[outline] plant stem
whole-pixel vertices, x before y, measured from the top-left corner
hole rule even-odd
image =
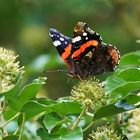
[[[70,130],[71,132],[72,129],[66,121],[65,123],[69,131]]]
[[[17,113],[17,114],[7,121],[0,126],[0,128],[2,128],[7,125],[7,124],[13,120],[18,116],[19,116],[20,113]]]
[[[17,128],[13,134],[14,135],[16,135],[18,132],[19,128]]]
[[[93,125],[93,120],[91,123],[87,125],[88,126],[84,128],[83,131],[84,132],[88,129]]]
[[[20,132],[18,140],[21,140],[24,128],[25,120],[25,114],[23,112],[23,118],[20,130]]]
[[[67,121],[67,119],[68,118],[64,117],[66,121],[65,122],[66,127],[67,125],[68,130],[70,130],[70,132],[72,128],[70,126]]]
[[[85,106],[80,114],[77,119],[71,130],[73,131],[78,125],[83,115],[88,107],[86,106]]]
[[[0,125],[5,122],[3,115],[4,107],[5,107],[5,103],[6,102],[2,101],[0,103]],[[2,136],[7,136],[8,134],[7,130],[3,127],[2,126],[2,131],[0,132],[4,135]],[[1,128],[1,127],[0,126],[0,128]]]

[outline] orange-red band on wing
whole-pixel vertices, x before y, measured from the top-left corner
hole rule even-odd
[[[97,47],[98,45],[98,41],[94,40],[92,40],[85,43],[86,44],[81,45],[81,47],[73,53],[72,58],[78,57],[79,55],[85,51],[88,47],[92,46]]]
[[[64,61],[66,61],[66,59],[70,56],[72,47],[72,44],[69,44],[64,50],[66,51],[64,52],[63,52],[61,56]]]

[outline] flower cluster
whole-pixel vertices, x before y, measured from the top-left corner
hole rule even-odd
[[[78,101],[78,102],[82,103],[83,106],[87,106],[94,110],[98,109],[100,106],[101,108],[101,106],[106,104],[106,98],[105,91],[103,87],[100,82],[97,79],[93,78],[89,78],[91,79],[81,81],[78,85],[74,86],[71,92],[71,96],[72,100]]]
[[[140,138],[140,109],[138,109],[140,108],[136,109],[130,112],[132,116],[130,116],[132,117],[128,119],[128,124],[127,128],[128,134],[127,133],[128,138],[133,139]]]
[[[18,57],[13,51],[7,50],[1,47],[0,48],[0,93],[3,92],[7,91],[13,87],[14,86],[14,82],[16,78],[19,73],[23,73],[23,67],[20,68],[19,66],[19,62],[16,62],[16,58]]]
[[[122,140],[122,136],[117,135],[117,134],[113,128],[109,126],[105,126],[107,125],[99,127],[98,127],[96,132],[92,131],[91,135],[90,133],[89,136],[88,140]]]

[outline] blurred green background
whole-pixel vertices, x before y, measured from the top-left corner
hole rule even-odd
[[[140,0],[132,0],[134,1],[126,0],[0,0],[0,46],[3,47],[12,49],[19,54],[19,60],[21,64],[25,66],[24,83],[30,82],[34,78],[38,76],[47,76],[48,78],[45,88],[40,91],[40,96],[47,96],[51,98],[56,98],[70,94],[71,87],[75,84],[75,80],[66,75],[66,72],[49,72],[51,71],[61,69],[67,69],[65,65],[59,57],[57,52],[53,46],[52,41],[48,35],[48,29],[52,27],[57,29],[66,35],[72,37],[74,25],[79,21],[82,21],[88,23],[90,27],[101,35],[104,41],[104,42],[113,44],[119,49],[122,55],[129,52],[133,51],[140,50],[140,44],[136,43],[136,40],[140,39]]]

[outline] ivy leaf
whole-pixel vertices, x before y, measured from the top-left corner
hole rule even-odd
[[[65,128],[61,128],[57,133],[53,133],[49,134],[45,129],[41,128],[37,130],[37,135],[40,136],[41,140],[83,140],[83,138],[82,129],[79,127],[78,126],[75,130],[71,131],[69,131]]]
[[[42,86],[42,85],[46,83],[45,82],[46,78],[43,77],[39,77],[41,78],[36,79],[30,84],[24,86],[21,90],[19,95],[15,97],[10,98],[8,101],[8,102],[11,107],[12,108],[17,111],[19,111],[21,107],[31,99],[35,98],[38,92]]]
[[[82,111],[82,107],[81,106],[78,102],[67,100],[60,102],[56,104],[55,103],[53,107],[52,105],[52,109],[56,112],[61,113],[59,114],[66,116],[64,115],[79,113]]]
[[[132,94],[130,95],[125,98],[124,99],[130,104],[138,104],[140,101],[140,96],[135,94]]]
[[[48,133],[50,133],[52,129],[56,126],[61,125],[63,123],[64,123],[65,120],[64,117],[61,116],[55,112],[50,112],[52,113],[48,113],[47,116],[46,114],[44,119],[43,122],[48,131]]]
[[[11,135],[4,137],[3,140],[18,140],[18,136],[12,135]]]
[[[136,90],[140,89],[140,81],[136,82],[127,82],[127,83],[116,88],[109,93],[110,98],[117,101],[117,100],[122,99],[127,96],[131,94],[131,92],[135,92]]]
[[[108,93],[109,93],[115,89],[116,88],[127,83],[128,82],[133,82],[140,81],[140,69],[136,68],[127,68],[129,69],[125,69],[121,71],[118,73],[113,73],[115,74],[111,76],[106,79],[105,84],[105,88],[107,92]]]
[[[140,51],[135,51],[137,52],[132,52],[127,54],[122,57],[119,65],[120,68],[126,68],[135,67],[139,67],[140,65]]]
[[[42,115],[46,113],[47,112],[52,112],[51,108],[49,108],[51,107],[43,104],[41,104],[35,101],[31,101],[27,102],[21,109],[20,112],[26,113],[25,114],[27,120],[32,118],[38,115],[42,114]]]
[[[118,101],[118,102],[114,104],[110,104],[102,107],[98,110],[95,112],[93,119],[94,121],[102,118],[107,117],[121,113],[126,111],[131,110],[137,108],[135,106],[127,103],[127,101],[123,100],[122,101]]]

